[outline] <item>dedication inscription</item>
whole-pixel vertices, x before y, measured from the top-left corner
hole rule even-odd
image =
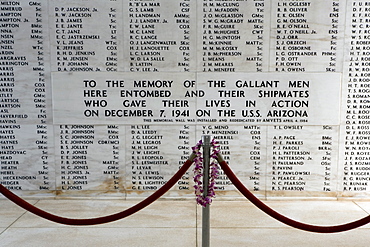
[[[274,0],[184,1],[159,0],[72,1],[62,0],[17,1],[0,1],[0,183],[23,196],[83,196],[136,197],[151,194],[169,180],[190,155],[191,147],[204,135],[211,135],[221,144],[221,153],[244,184],[260,197],[292,196],[297,197],[366,197],[369,193],[369,109],[368,105],[369,81],[368,3],[358,0]],[[167,193],[166,197],[190,197],[194,191],[191,170]],[[222,172],[216,183],[218,196],[233,197],[240,195]]]

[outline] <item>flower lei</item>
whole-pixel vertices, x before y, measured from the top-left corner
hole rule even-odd
[[[202,176],[203,178],[203,158],[200,149],[202,145],[202,139],[192,149],[196,156],[194,159],[195,166],[193,170],[194,174],[194,180],[195,184],[194,186],[197,204],[201,205],[201,206],[205,207],[212,202],[212,200],[215,196],[215,181],[218,177],[219,173],[219,168],[217,162],[217,155],[219,152],[219,147],[218,142],[213,139],[210,144],[211,144],[212,148],[210,170],[210,177],[207,196],[205,198],[203,195]]]

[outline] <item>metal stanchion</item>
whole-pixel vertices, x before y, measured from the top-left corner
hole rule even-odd
[[[209,181],[210,157],[210,150],[211,146],[210,142],[211,140],[211,136],[207,135],[206,135],[202,137],[203,141],[203,194],[203,198],[207,197],[208,193]],[[210,245],[210,211],[209,204],[207,204],[206,207],[203,207],[202,212],[202,247],[209,247]]]

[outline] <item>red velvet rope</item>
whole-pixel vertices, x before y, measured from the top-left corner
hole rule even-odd
[[[225,161],[219,161],[220,165],[224,172],[239,191],[249,200],[257,207],[263,211],[267,214],[279,221],[288,225],[295,228],[306,231],[320,233],[331,233],[347,231],[364,225],[370,222],[370,215],[356,221],[348,223],[342,225],[332,226],[319,226],[311,225],[299,222],[286,217],[275,211],[269,207],[252,194],[241,182],[236,176]]]
[[[0,184],[0,193],[19,206],[41,217],[54,222],[63,224],[68,225],[91,225],[102,224],[118,220],[126,217],[137,212],[150,204],[156,200],[169,190],[185,173],[189,168],[193,162],[191,158],[184,163],[184,164],[171,179],[158,190],[148,197],[139,203],[121,212],[114,214],[106,216],[96,218],[86,219],[74,219],[57,216],[44,211],[30,204],[19,197],[10,191]]]

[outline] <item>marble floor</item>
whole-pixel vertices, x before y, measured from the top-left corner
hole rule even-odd
[[[29,246],[41,247],[45,246],[90,246],[113,246],[136,247],[140,246],[181,247],[201,246],[201,215],[202,209],[191,200],[159,200],[135,214],[116,222],[93,226],[67,226],[51,222],[38,217],[22,209],[5,199],[0,199],[0,246],[18,247]],[[251,246],[255,247],[264,246],[307,246],[311,247],[370,246],[370,224],[348,232],[327,234],[311,233],[291,228],[269,217],[248,202],[241,200],[235,201],[215,200],[212,204],[210,210],[211,220],[210,247],[241,246]],[[279,212],[289,217],[306,223],[322,225],[330,225],[346,223],[367,216],[370,212],[370,201],[349,201],[287,200],[283,201],[269,200],[267,204]],[[95,217],[110,214],[121,211],[137,203],[131,200],[89,200],[45,199],[27,201],[51,213],[66,217],[81,218]]]

